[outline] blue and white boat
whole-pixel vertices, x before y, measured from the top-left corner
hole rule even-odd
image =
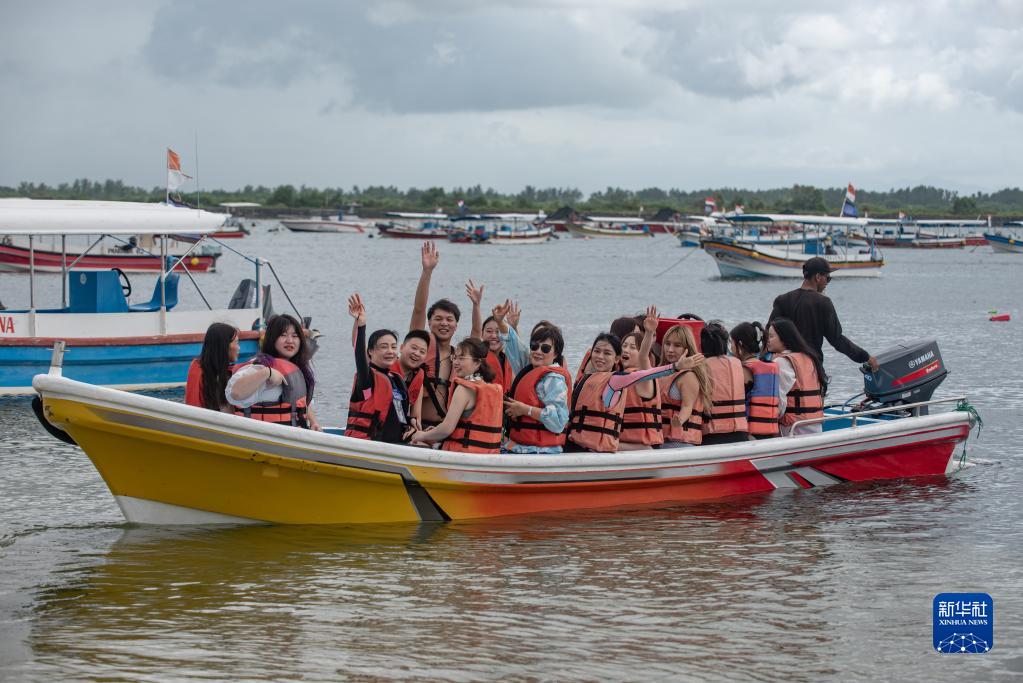
[[[1023,253],[1023,221],[1011,221],[1004,224],[1002,229],[995,231],[984,233],[984,237],[991,246],[994,251],[1005,253]]]
[[[255,353],[263,318],[259,272],[264,261],[254,258],[255,280],[243,280],[230,306],[223,309],[177,310],[178,288],[182,273],[194,283],[188,268],[188,252],[178,257],[166,257],[167,236],[177,233],[195,233],[202,236],[192,247],[197,249],[224,221],[225,215],[161,204],[13,199],[0,201],[0,233],[26,237],[31,248],[27,281],[24,274],[0,275],[8,284],[20,279],[26,285],[27,307],[0,310],[0,395],[32,394],[32,376],[47,371],[55,341],[66,341],[65,375],[81,381],[130,390],[172,388],[184,385],[189,362],[198,355],[206,329],[212,322],[224,322],[239,328],[242,357]],[[100,271],[76,269],[75,261],[65,262],[60,307],[40,308],[35,294],[38,275],[31,252],[39,237],[46,236],[148,236],[157,238],[162,246],[163,263],[148,300],[133,304],[129,300],[133,283],[118,269]]]

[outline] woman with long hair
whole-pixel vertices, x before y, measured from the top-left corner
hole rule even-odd
[[[673,448],[699,445],[703,442],[702,427],[705,417],[705,411],[711,404],[712,388],[707,370],[703,363],[692,368],[682,370],[658,380],[662,406],[663,448]],[[692,331],[686,325],[677,325],[665,331],[661,344],[661,363],[674,363],[686,356],[693,357],[699,353]]]
[[[215,322],[210,325],[206,332],[199,357],[191,361],[186,382],[185,399],[186,404],[224,412],[234,412],[225,396],[226,386],[239,355],[238,329],[226,323]]]
[[[417,431],[411,437],[411,442],[430,444],[442,442],[441,449],[459,452],[496,454],[500,452],[502,437],[503,411],[503,390],[500,384],[494,383],[495,375],[487,363],[488,346],[480,340],[470,337],[457,344],[453,356],[453,377],[446,416],[440,424],[434,427]]]
[[[784,318],[776,318],[768,324],[766,338],[767,351],[772,353],[779,370],[779,392],[785,399],[781,407],[780,425],[782,435],[792,434],[795,423],[802,420],[823,417],[823,399],[827,389],[827,378],[820,358],[804,339],[791,321]],[[817,433],[823,431],[820,422],[795,427],[795,434]]]
[[[711,404],[706,411],[708,415],[702,426],[704,446],[749,440],[743,368],[741,363],[737,358],[728,355],[729,345],[729,334],[720,321],[714,320],[705,324],[700,333],[702,350],[707,358],[706,365],[712,387]]]
[[[302,326],[293,316],[281,314],[270,318],[261,343],[260,352],[253,361],[238,368],[226,384],[225,395],[237,414],[264,421],[322,431],[311,405],[315,386],[315,379],[310,361],[311,350]]]
[[[634,440],[636,435],[632,434],[637,416],[642,414],[634,408],[643,404],[633,396],[639,384],[648,384],[648,391],[657,391],[650,387],[658,377],[665,377],[693,366],[701,361],[701,357],[691,358],[684,354],[674,363],[654,368],[622,370],[622,343],[615,334],[604,332],[597,334],[589,351],[589,370],[577,377],[572,390],[572,410],[569,426],[567,451],[590,451],[598,453],[614,453],[620,449],[627,411],[630,422],[629,438]],[[657,327],[657,309],[652,306],[642,324],[647,332],[641,346],[649,353]],[[654,443],[650,442],[627,448],[653,448]]]
[[[779,435],[780,406],[783,396],[779,392],[779,374],[778,365],[772,361],[762,359],[761,355],[765,350],[765,334],[763,326],[758,322],[741,322],[733,328],[729,334],[732,354],[742,363],[746,398],[746,409],[749,434],[756,438],[769,438]]]

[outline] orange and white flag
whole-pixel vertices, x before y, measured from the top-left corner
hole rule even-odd
[[[192,177],[187,175],[181,171],[180,156],[168,147],[167,152],[167,191],[172,192],[176,190],[187,181]]]

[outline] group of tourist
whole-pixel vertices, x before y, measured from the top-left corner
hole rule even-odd
[[[595,338],[574,375],[566,365],[562,330],[550,320],[540,320],[526,333],[520,327],[521,309],[514,300],[497,304],[483,320],[483,287],[469,280],[465,291],[472,305],[471,334],[455,342],[462,311],[450,299],[439,299],[428,306],[432,274],[440,261],[436,245],[427,241],[421,251],[422,266],[407,334],[381,328],[367,334],[367,309],[358,292],[348,298],[356,366],[345,436],[470,453],[545,454],[567,452],[607,452],[720,444],[819,431],[828,379],[821,363],[823,339],[854,360],[878,367],[874,358],[844,337],[831,300],[822,294],[831,278],[830,264],[819,256],[806,261],[802,287],[778,297],[768,323],[742,322],[729,331],[718,321],[661,318],[653,305],[641,315],[620,317]],[[238,365],[238,330],[217,322],[208,329],[202,353],[189,370],[186,403],[280,424],[321,430],[312,403],[315,384],[308,341],[300,323],[289,315],[271,317],[254,360]]]

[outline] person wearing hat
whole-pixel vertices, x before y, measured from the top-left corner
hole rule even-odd
[[[838,351],[858,363],[868,362],[873,370],[877,372],[878,366],[876,358],[845,337],[832,301],[823,292],[832,278],[833,269],[828,261],[821,257],[814,257],[807,260],[802,267],[804,278],[801,287],[776,297],[768,323],[778,318],[786,318],[792,321],[804,339],[823,359],[822,347],[824,338]]]

